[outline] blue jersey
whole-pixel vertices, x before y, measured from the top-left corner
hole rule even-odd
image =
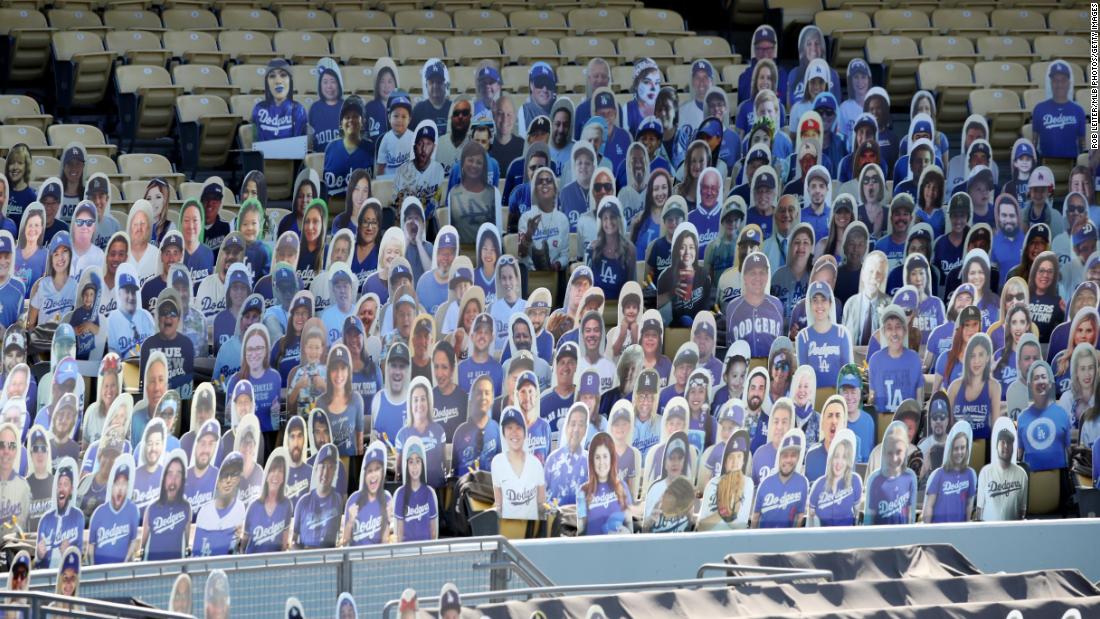
[[[743,338],[749,345],[751,357],[764,358],[768,356],[772,344],[776,337],[783,335],[783,310],[779,300],[770,295],[766,295],[762,303],[755,306],[751,304],[743,296],[733,299],[727,308],[727,342],[731,343]]]
[[[894,412],[903,400],[915,398],[923,385],[924,379],[919,355],[914,351],[905,349],[897,359],[891,356],[888,349],[882,349],[870,358],[870,385],[875,394],[875,407],[878,412]]]
[[[814,483],[809,495],[809,504],[813,509],[822,526],[851,526],[856,524],[856,507],[862,499],[862,481],[858,474],[850,474],[849,484],[839,484],[835,490],[828,489],[825,477],[821,477]]]
[[[811,225],[817,240],[827,239],[829,230],[829,223],[831,220],[831,208],[826,205],[823,209],[820,215],[814,213],[812,207],[806,205],[801,210],[800,219],[801,223],[807,223]]]
[[[318,406],[328,413],[332,443],[336,445],[341,456],[354,456],[359,454],[359,434],[365,432],[364,423],[365,411],[361,396],[353,392],[345,409],[339,412],[332,410],[327,394],[319,401]]]
[[[687,433],[690,444],[700,453],[713,444],[717,433],[717,423],[715,418],[708,414],[704,413],[700,416],[690,415],[688,421],[688,426]]]
[[[583,492],[578,492],[576,504],[577,518],[583,519],[585,524],[584,529],[581,533],[585,535],[600,535],[614,533],[624,526],[627,520],[631,517],[628,510],[631,500],[629,487],[620,479],[621,490],[627,502],[627,507],[622,506],[614,489],[606,482],[598,482],[595,492],[590,500]]]
[[[186,540],[185,534],[191,519],[191,513],[189,505],[184,501],[172,503],[162,503],[158,501],[149,506],[146,517],[149,525],[149,534],[144,559],[148,561],[179,559],[183,557]]]
[[[345,510],[345,518],[350,517],[351,509],[353,505],[359,505],[355,519],[352,524],[351,535],[347,543],[350,546],[362,546],[380,544],[385,541],[384,536],[383,524],[386,506],[392,506],[392,499],[387,491],[383,491],[373,500],[368,500],[364,495],[365,491],[361,490],[354,493],[349,497]],[[362,505],[359,504],[362,499]]]
[[[936,499],[929,521],[934,523],[951,522],[967,522],[970,516],[968,509],[970,500],[976,498],[977,484],[977,476],[972,468],[967,467],[962,471],[947,471],[943,468],[939,468],[933,471],[927,483],[926,490],[926,495],[934,495]]]
[[[1072,422],[1068,413],[1061,406],[1052,403],[1045,410],[1038,410],[1032,405],[1020,412],[1018,419],[1018,434],[1024,462],[1034,471],[1061,469],[1067,467],[1067,454],[1070,444]]]
[[[977,398],[968,401],[965,394],[965,386],[960,387],[952,407],[954,421],[963,420],[968,422],[972,428],[974,440],[989,440],[991,432],[991,400],[989,392],[989,384],[985,383]]]
[[[619,260],[608,259],[601,255],[592,256],[589,264],[596,279],[596,284],[604,293],[606,299],[617,299],[620,295],[621,289],[626,282],[634,279],[633,261],[628,265]]]
[[[309,485],[312,475],[312,465],[305,461],[301,465],[288,467],[284,492],[286,496],[291,502],[291,510],[296,503],[298,498],[308,493]]]
[[[64,514],[60,514],[54,509],[46,513],[39,522],[38,533],[38,542],[45,545],[46,551],[45,556],[39,558],[38,567],[60,569],[62,545],[73,546],[83,549],[85,519],[83,513],[74,506],[70,506]]]
[[[434,528],[433,524],[438,516],[438,509],[436,496],[432,488],[426,485],[422,485],[414,491],[409,485],[402,485],[396,492],[394,496],[394,517],[396,521],[403,523],[403,541],[427,541],[431,539]]]
[[[373,170],[373,143],[365,140],[360,142],[350,154],[341,139],[330,142],[324,150],[323,173],[322,181],[329,196],[341,196],[345,195],[352,171],[358,169]]]
[[[541,464],[545,462],[550,452],[551,446],[551,433],[549,425],[546,421],[540,417],[527,427],[525,443],[525,450],[535,456]]]
[[[215,263],[214,259],[214,255],[211,249],[205,245],[200,243],[194,253],[189,253],[185,251],[183,261],[184,265],[188,267],[193,285],[192,293],[197,292],[198,287],[202,280],[213,272]]]
[[[880,471],[873,472],[868,481],[867,499],[865,507],[864,525],[890,524],[909,524],[913,522],[916,510],[917,480],[915,473],[907,468],[903,468],[902,473],[896,477],[888,478]]]
[[[1052,99],[1048,99],[1036,105],[1032,113],[1033,131],[1040,136],[1036,145],[1039,157],[1066,158],[1076,159],[1080,152],[1080,139],[1085,136],[1087,118],[1083,108],[1071,99],[1059,104]]]
[[[644,461],[648,451],[660,442],[660,416],[655,414],[650,420],[646,421],[635,419],[632,446],[638,449]]]
[[[557,449],[547,457],[544,469],[546,484],[546,497],[548,502],[555,502],[559,505],[572,505],[576,503],[582,485],[589,477],[587,453],[582,449],[575,451],[570,451],[567,445]]]
[[[826,333],[822,334],[810,327],[800,330],[796,338],[796,343],[799,365],[809,364],[815,371],[818,384],[824,386],[832,386],[836,384],[840,368],[852,361],[852,345],[847,331],[842,325],[832,325]]]
[[[339,529],[342,504],[340,493],[331,492],[325,497],[320,496],[314,491],[312,491],[300,498],[294,511],[293,537],[297,539],[300,546],[304,548],[331,548],[335,546],[337,535]]]
[[[29,259],[24,258],[21,250],[17,248],[15,251],[14,269],[12,277],[24,285],[24,289],[25,299],[29,299],[32,286],[36,282],[44,275],[46,265],[47,253],[45,247],[39,247],[32,255]]]
[[[809,482],[813,484],[825,475],[827,464],[828,450],[823,443],[818,443],[811,446],[806,454],[805,461],[805,474]]]
[[[858,419],[854,422],[849,419],[848,428],[852,430],[856,437],[856,462],[861,463],[867,463],[876,441],[876,428],[875,423],[871,415],[864,410],[860,410]]]
[[[503,382],[503,370],[500,364],[490,357],[487,361],[478,363],[472,357],[461,361],[458,365],[458,383],[460,388],[468,393],[476,379],[483,375],[488,375],[492,380],[494,388],[494,393],[501,393]]]
[[[156,501],[160,494],[160,483],[163,469],[162,465],[157,465],[152,472],[142,465],[134,470],[133,492],[130,498],[139,510],[143,517],[147,507]]]
[[[239,380],[246,378],[252,383],[255,403],[255,412],[262,432],[270,432],[278,429],[274,423],[274,416],[281,405],[279,395],[282,383],[280,375],[276,370],[268,368],[261,377],[257,378],[250,376],[242,376],[240,371],[231,378],[226,389],[227,393],[232,393],[234,387]]]
[[[770,443],[765,443],[753,451],[752,460],[752,478],[755,484],[759,486],[762,480],[777,472],[775,467],[777,454],[775,446]]]
[[[391,398],[388,391],[384,390],[375,397],[379,404],[377,413],[372,420],[373,429],[380,435],[385,435],[390,442],[396,439],[398,433],[404,425],[406,417],[406,401],[394,402]]]
[[[305,135],[307,131],[307,116],[305,108],[301,104],[287,98],[281,103],[261,101],[254,106],[251,118],[252,124],[256,132],[256,141],[264,141]]]
[[[313,131],[313,152],[326,152],[326,147],[333,142],[341,141],[340,128],[340,113],[342,109],[342,98],[337,98],[330,103],[323,100],[316,101],[308,110],[308,119],[309,125]]]
[[[146,310],[139,308],[134,314],[128,316],[120,310],[113,311],[108,317],[108,350],[117,354],[124,359],[132,355],[136,352],[135,348],[155,333],[156,329],[151,316]]]
[[[426,456],[425,468],[428,485],[433,488],[441,488],[445,480],[443,468],[443,455],[446,439],[443,427],[438,423],[430,422],[426,431],[421,432],[412,426],[405,426],[397,433],[394,447],[401,454],[407,441],[413,437],[418,437],[422,442]]]
[[[452,439],[457,429],[461,423],[468,404],[468,396],[466,392],[455,386],[449,395],[445,395],[438,387],[433,388],[433,395],[432,399],[433,409],[432,421],[440,425],[443,429],[444,433],[448,440]]]
[[[184,497],[190,505],[192,514],[197,514],[202,507],[213,501],[219,468],[210,463],[202,477],[196,476],[196,469],[192,467],[188,468],[186,480],[184,486]]]
[[[456,431],[453,440],[453,455],[454,467],[456,476],[461,477],[476,467],[483,471],[490,471],[493,457],[501,452],[501,444],[500,427],[494,419],[488,419],[484,428],[479,428],[476,424],[468,422],[461,424]]]
[[[245,515],[244,530],[248,540],[243,551],[247,554],[270,552],[278,552],[283,550],[283,535],[290,529],[293,513],[291,500],[287,499],[277,502],[273,512],[269,515],[262,499],[257,499],[250,504]]]
[[[214,503],[209,503],[197,514],[193,545],[192,556],[212,557],[230,554],[235,545],[234,540],[238,527],[244,524],[245,510],[243,503],[239,500],[234,499],[225,509],[220,508]]]
[[[9,327],[17,321],[22,311],[23,302],[26,297],[26,293],[22,282],[11,277],[7,282],[0,286],[0,326]]]
[[[121,563],[125,561],[132,541],[137,538],[140,522],[140,518],[137,507],[131,501],[125,501],[117,513],[109,503],[98,506],[91,517],[89,529],[89,542],[93,547],[93,564],[98,565],[114,563]]]
[[[577,224],[580,216],[589,210],[589,196],[587,191],[582,188],[575,180],[562,188],[559,198],[559,210],[568,217],[570,228],[570,232],[577,232]]]
[[[709,243],[717,239],[719,234],[721,214],[722,208],[721,204],[717,204],[708,212],[702,205],[698,205],[688,213],[687,221],[695,226],[698,233],[699,241],[698,255],[701,256],[705,255],[705,250]]]
[[[808,495],[808,483],[805,477],[795,471],[784,483],[779,474],[774,474],[764,479],[758,487],[754,505],[754,512],[760,513],[759,528],[794,528],[800,515],[805,513]]]

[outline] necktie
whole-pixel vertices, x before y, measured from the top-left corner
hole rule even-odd
[[[860,337],[860,345],[868,345],[872,331],[872,314],[874,310],[873,305],[870,301],[865,298],[864,300],[865,312],[864,310],[865,316]]]
[[[786,257],[787,243],[787,239],[783,238],[779,238],[779,243],[781,263],[785,265]]]

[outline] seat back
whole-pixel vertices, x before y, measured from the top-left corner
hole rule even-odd
[[[24,8],[0,8],[0,34],[11,38],[12,49],[8,59],[7,69],[12,80],[29,81],[42,76],[50,57],[50,34],[45,16],[40,12]]]
[[[181,122],[198,122],[203,116],[225,115],[230,113],[227,103],[220,97],[209,95],[184,95],[177,98],[176,104],[178,117]]]
[[[500,45],[495,39],[478,36],[456,36],[446,38],[444,44],[448,58],[454,61],[459,61],[465,64],[476,64],[481,58],[496,58],[502,55]]]
[[[563,60],[576,62],[581,64],[594,57],[601,57],[610,59],[615,57],[617,53],[613,42],[608,38],[591,36],[587,37],[564,37],[559,40],[559,48]]]
[[[370,30],[393,31],[395,28],[391,14],[384,11],[370,10],[363,11],[355,10],[337,11],[334,17],[337,28],[344,32],[353,31]]]
[[[287,58],[300,57],[308,58],[323,57],[330,54],[328,40],[322,35],[314,32],[296,31],[278,31],[273,38],[274,49],[281,55]]]
[[[78,142],[86,146],[94,146],[107,144],[104,134],[97,126],[85,124],[73,124],[59,123],[49,127],[47,133],[51,144],[62,147],[72,142]]]
[[[329,12],[322,10],[298,8],[288,8],[281,9],[278,15],[281,27],[290,30],[297,30],[321,33],[336,30],[336,25],[333,17]]]
[[[374,63],[377,58],[390,55],[387,39],[378,34],[357,32],[335,32],[332,41],[333,54],[346,64]]]
[[[926,28],[930,26],[930,20],[928,14],[923,11],[912,9],[881,9],[874,12],[873,17],[874,25],[881,33],[888,34],[896,29],[917,28]]]
[[[375,76],[374,69],[372,64],[363,64],[361,65],[347,66],[343,68],[342,72],[344,91],[345,95],[351,93],[356,93],[366,98],[373,94]]]
[[[276,31],[279,27],[278,21],[275,15],[269,11],[263,9],[238,7],[224,7],[220,13],[222,27],[228,30]]]
[[[505,31],[510,28],[507,16],[498,10],[480,9],[462,9],[454,12],[453,18],[455,30],[473,36],[488,30],[496,30]]]
[[[814,18],[814,23],[822,32],[826,36],[831,36],[834,30],[869,29],[873,28],[870,15],[864,12],[838,9],[818,11]]]
[[[52,37],[52,41],[55,59],[65,61],[72,60],[74,55],[82,53],[100,52],[105,50],[101,37],[96,33],[77,31],[68,31],[64,32],[55,32]]]
[[[974,64],[974,75],[975,83],[982,86],[1014,85],[1027,84],[1029,80],[1027,69],[1021,64],[1013,62],[989,61],[984,61]]]
[[[119,169],[122,174],[128,176],[133,180],[149,179],[165,175],[170,175],[174,173],[171,163],[165,156],[151,153],[132,153],[119,155],[118,160]]]
[[[895,58],[912,58],[920,55],[916,43],[910,37],[892,36],[872,36],[867,39],[866,46],[866,54],[868,62],[877,63],[882,63]]]
[[[683,32],[685,29],[683,17],[676,11],[666,9],[634,8],[629,11],[628,17],[630,26],[636,34],[643,36],[652,33],[668,33]]]
[[[104,25],[98,13],[81,9],[51,9],[47,14],[49,23],[51,27],[61,30],[78,30],[82,28],[94,28]]]
[[[956,36],[931,36],[922,38],[920,44],[921,53],[930,60],[953,59],[975,55],[974,43],[969,38]]]
[[[920,64],[918,70],[918,76],[921,88],[935,91],[939,86],[973,84],[973,78],[970,67],[966,64],[952,61],[927,61]]]
[[[410,34],[416,32],[429,30],[434,31],[454,31],[454,26],[450,14],[444,11],[429,9],[425,10],[405,10],[397,11],[394,15],[394,23],[397,29]]]
[[[1049,12],[1047,16],[1048,24],[1051,31],[1058,34],[1077,33],[1087,33],[1089,25],[1089,11],[1086,9],[1054,9]]]
[[[28,95],[4,95],[0,97],[0,121],[4,121],[10,117],[27,116],[33,116],[42,114],[41,108],[37,101],[32,97]]]
[[[988,14],[982,10],[971,8],[939,8],[933,11],[931,18],[933,27],[937,28],[946,33],[963,30],[986,29],[990,27]]]
[[[587,32],[624,31],[628,30],[625,16],[620,10],[604,8],[582,8],[570,10],[567,15],[569,26],[580,35]]]
[[[229,75],[230,83],[238,88],[239,92],[244,93],[264,93],[265,87],[265,82],[266,66],[257,64],[242,64],[240,65],[234,65],[230,67]]]
[[[157,13],[151,11],[122,9],[109,9],[104,12],[104,25],[115,30],[135,30],[158,31],[163,29],[163,24]]]
[[[1089,41],[1086,37],[1068,36],[1039,36],[1034,39],[1034,51],[1039,58],[1045,61],[1057,59],[1089,59]]]
[[[1046,75],[1050,61],[1033,62],[1029,69],[1029,74],[1032,82],[1036,87],[1045,88]],[[1080,64],[1073,62],[1067,62],[1073,79],[1073,83],[1079,85],[1085,84],[1084,72]]]
[[[182,58],[186,54],[192,52],[209,52],[214,53],[219,52],[217,42],[213,34],[209,32],[197,31],[165,31],[163,38],[164,48],[170,50],[174,56]]]
[[[533,59],[558,57],[560,53],[557,45],[553,39],[537,36],[512,36],[503,38],[503,53],[512,62],[520,62]]]
[[[295,96],[304,95],[316,95],[318,90],[318,70],[316,65],[312,64],[300,64],[290,67],[292,78]]]
[[[441,42],[436,37],[413,35],[396,35],[390,38],[390,49],[392,57],[398,65],[408,61],[422,61],[433,57],[440,58],[444,56],[444,50]]]
[[[1046,17],[1040,12],[1023,8],[1010,9],[994,9],[990,16],[990,23],[994,30],[1006,34],[1019,31],[1043,31],[1047,29]]]
[[[30,176],[32,182],[44,180],[48,178],[57,176],[61,166],[60,160],[51,156],[38,154],[31,157]]]
[[[723,38],[706,36],[686,36],[675,39],[674,48],[676,53],[686,62],[690,62],[695,59],[705,58],[716,64],[718,59],[726,59],[733,56],[729,42]]]
[[[0,126],[0,150],[5,152],[15,145],[21,143],[26,144],[31,150],[48,146],[46,135],[37,127],[26,125],[16,125],[6,124]]]
[[[215,31],[221,28],[215,15],[211,11],[195,8],[170,8],[163,11],[161,15],[164,27],[169,30],[184,31]]]
[[[231,86],[228,77],[223,68],[203,65],[177,65],[172,69],[173,83],[183,87],[186,93],[193,92],[196,88],[209,87],[221,88]]]
[[[1030,58],[1033,53],[1029,41],[1024,37],[1001,36],[986,36],[977,38],[977,49],[979,54],[990,60],[995,60],[1007,58]]]
[[[662,58],[667,60],[675,57],[671,43],[666,39],[651,37],[632,36],[619,38],[617,46],[619,55],[626,62],[633,62],[638,59],[647,57],[652,58],[659,63]]]

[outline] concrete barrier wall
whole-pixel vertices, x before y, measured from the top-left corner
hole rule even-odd
[[[655,535],[603,536],[567,539],[517,541],[516,546],[556,584],[608,583],[665,580],[694,577],[699,564],[721,561],[726,554],[737,552],[779,552],[881,547],[927,543],[951,543],[984,572],[1017,572],[1055,568],[1079,569],[1089,580],[1100,581],[1100,519],[1075,519],[1071,520],[1035,520],[1011,523],[971,523],[952,525],[865,526],[824,529],[765,530]]]

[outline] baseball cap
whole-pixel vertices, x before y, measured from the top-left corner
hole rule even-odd
[[[591,268],[585,265],[581,265],[575,269],[570,279],[571,282],[577,279],[582,278],[588,279],[590,282],[594,280],[593,274]]]
[[[963,212],[969,214],[972,208],[971,200],[969,195],[965,193],[960,192],[954,194],[950,199],[948,207],[948,213]]]
[[[769,163],[771,158],[770,149],[766,144],[759,143],[752,146],[748,154],[746,163],[752,163],[758,161],[762,161],[765,165]]]
[[[907,193],[899,193],[895,195],[890,203],[889,208],[892,211],[896,209],[905,209],[912,211],[915,207],[915,206],[912,196]]]
[[[501,82],[501,76],[499,72],[494,66],[487,65],[478,70],[477,75],[477,81]]]
[[[60,231],[54,235],[49,244],[48,252],[51,256],[58,248],[63,247],[68,248],[71,254],[72,248],[71,238],[68,232]]]
[[[242,314],[255,311],[262,314],[264,309],[264,302],[262,297],[258,294],[252,294],[247,297],[242,308]]]
[[[1032,225],[1028,232],[1028,236],[1033,237],[1040,237],[1045,239],[1049,242],[1051,235],[1050,229],[1048,225],[1040,222]]]
[[[1053,174],[1049,167],[1045,166],[1039,166],[1033,170],[1029,178],[1028,185],[1028,189],[1046,187],[1054,188],[1055,184]]]
[[[443,586],[440,596],[440,613],[451,610],[461,611],[461,605],[459,593],[455,585],[448,583]]]
[[[922,415],[920,405],[913,399],[906,399],[899,404],[894,414],[894,420],[912,419],[918,425]]]
[[[365,328],[358,316],[350,315],[344,320],[343,327],[343,333],[354,333],[365,334]]]
[[[1048,76],[1062,75],[1060,76],[1071,77],[1071,72],[1069,66],[1064,62],[1060,60],[1056,60],[1051,63],[1048,68]]]
[[[410,356],[408,346],[402,342],[395,342],[390,348],[386,360],[387,365],[396,362],[404,363],[407,366],[410,362]]]
[[[725,421],[731,421],[741,427],[744,423],[745,411],[743,406],[737,400],[729,400],[720,407],[717,416],[718,423]]]
[[[526,433],[526,422],[522,413],[519,409],[511,406],[509,406],[502,411],[500,421],[500,425],[503,430],[508,424],[515,424],[521,427]]]
[[[1093,241],[1097,240],[1097,233],[1096,229],[1091,222],[1087,222],[1082,228],[1073,234],[1073,245],[1078,245],[1091,240]]]
[[[648,116],[642,120],[635,133],[635,139],[640,138],[641,135],[647,132],[654,133],[658,135],[663,135],[663,126],[660,120],[653,116]]]
[[[600,378],[598,373],[594,370],[586,370],[581,374],[578,387],[578,395],[599,395],[600,389]]]
[[[432,142],[436,142],[437,132],[436,126],[432,123],[428,123],[420,126],[415,135],[414,141],[418,141],[422,138],[426,138]]]
[[[471,330],[475,332],[482,328],[494,329],[494,321],[491,315],[483,312],[475,317]]]
[[[636,386],[636,391],[646,393],[658,393],[660,385],[660,378],[656,371],[651,369],[647,369],[642,371],[639,375],[638,382]]]
[[[334,286],[338,278],[350,283],[354,282],[353,276],[344,268],[335,268],[332,273],[330,279],[330,281]]]
[[[552,90],[556,89],[557,79],[553,69],[545,62],[540,61],[533,64],[530,68],[528,78],[530,83],[537,88],[548,88]]]
[[[830,69],[826,61],[820,58],[816,58],[809,63],[806,69],[805,79],[807,82],[812,79],[821,79],[827,83],[831,81]]]
[[[158,295],[156,309],[158,317],[163,316],[178,317],[180,313],[180,304],[178,296],[174,288],[167,288]]]
[[[390,281],[392,282],[394,278],[403,277],[411,279],[413,278],[412,272],[408,265],[402,261],[393,263],[390,272]]]
[[[237,263],[243,265],[237,268],[230,268],[227,279],[227,288],[239,283],[250,289],[251,289],[251,282],[248,274],[242,263]]]
[[[734,213],[740,213],[743,220],[746,209],[744,201],[740,196],[734,195],[726,199],[723,205],[721,213],[720,220],[725,220],[726,217]]]
[[[228,454],[223,460],[218,472],[218,478],[234,476],[239,476],[243,473],[244,459],[241,453],[235,451]]]
[[[9,232],[6,234],[0,234],[0,253],[13,253],[14,250],[13,245],[14,242]]]
[[[897,305],[901,308],[909,315],[917,309],[917,295],[916,290],[909,286],[903,286],[896,291],[893,297],[893,304]]]
[[[463,267],[457,267],[454,271],[451,277],[450,288],[454,288],[461,283],[470,283],[473,279],[473,274],[471,269]]]
[[[169,247],[174,247],[180,251],[184,251],[184,240],[181,233],[176,230],[172,230],[166,233],[161,242],[160,247],[161,250],[165,250]]]
[[[780,452],[790,449],[796,449],[801,450],[803,446],[803,440],[799,433],[792,433],[783,437],[780,447]]]
[[[932,396],[929,403],[929,417],[945,418],[949,417],[950,411],[949,409],[950,405],[947,397],[937,397],[938,393]]]
[[[384,466],[386,463],[387,455],[385,446],[382,442],[374,441],[369,444],[366,449],[364,455],[364,469],[370,464],[376,462],[380,463]]]
[[[315,463],[320,464],[326,461],[331,461],[336,462],[338,458],[338,454],[336,446],[330,442],[321,447],[317,454]]]
[[[424,72],[424,79],[428,81],[437,80],[442,81],[446,81],[446,69],[444,63],[437,59],[427,61]]]
[[[769,26],[760,26],[755,30],[753,37],[753,45],[762,42],[767,42],[776,43],[777,38],[775,30]]]
[[[311,296],[307,294],[298,296],[295,296],[291,305],[291,314],[298,308],[306,308],[312,315],[313,305]]]
[[[246,380],[239,380],[234,386],[231,399],[235,401],[239,397],[243,395],[253,399],[254,397],[253,387],[250,381]]]
[[[702,71],[706,73],[708,78],[714,79],[714,69],[710,62],[700,59],[693,62],[691,71],[693,76],[696,72]]]
[[[957,287],[954,293],[954,297],[960,294],[965,294],[974,297],[976,294],[976,289],[972,284],[968,283],[963,283]]]
[[[830,91],[823,91],[816,96],[813,101],[813,110],[830,110],[834,112],[837,110],[838,106],[836,98]]]
[[[223,200],[223,188],[221,184],[216,182],[210,182],[203,187],[200,199],[203,202],[210,200]]]
[[[109,182],[105,176],[97,175],[93,175],[89,180],[85,192],[85,196],[89,198],[94,195],[99,194],[103,194],[110,195]]]
[[[597,90],[596,94],[594,95],[593,108],[596,112],[608,109],[615,109],[616,107],[614,96],[610,89],[602,88]]]
[[[214,419],[209,419],[201,425],[196,441],[204,436],[214,436],[216,439],[220,437],[220,428],[218,422]]]
[[[134,275],[128,272],[120,272],[118,275],[118,285],[123,288],[138,288],[138,282]]]
[[[870,69],[868,64],[863,58],[857,58],[848,63],[847,74],[850,77],[854,75],[861,74],[868,76],[870,76]]]
[[[679,211],[682,218],[686,218],[687,214],[687,210],[686,203],[682,197],[677,195],[669,196],[662,209],[662,219],[665,219],[669,217],[673,211]]]
[[[536,310],[547,310],[551,309],[552,296],[549,290],[545,288],[536,288],[529,296],[525,311]]]
[[[714,323],[707,320],[701,320],[697,317],[694,324],[696,334],[697,333],[701,333],[713,338],[715,337],[715,330],[716,328]]]
[[[762,232],[757,225],[751,225],[744,228],[739,239],[739,243],[753,243],[758,245],[763,243]]]
[[[807,292],[807,297],[812,299],[815,295],[820,295],[824,297],[829,301],[833,301],[833,292],[831,287],[826,282],[820,281],[814,281],[809,285]]]
[[[1034,146],[1025,138],[1018,139],[1013,148],[1012,157],[1014,160],[1020,157],[1027,156],[1035,159],[1035,153]]]
[[[408,95],[403,91],[398,90],[393,92],[390,96],[387,106],[387,112],[391,112],[398,107],[405,107],[411,114],[412,105]]]
[[[986,165],[978,165],[971,168],[967,181],[968,187],[977,181],[985,181],[992,184],[994,180],[992,172]]]
[[[604,196],[599,205],[597,213],[597,219],[606,211],[611,210],[617,215],[621,217],[621,210],[618,199],[613,196]]]
[[[669,439],[666,450],[666,454],[678,452],[682,452],[686,453],[687,449],[687,444],[683,438],[674,435],[674,437]]]
[[[227,251],[230,250],[244,251],[245,247],[243,238],[238,231],[232,231],[224,239],[222,245],[222,249]]]
[[[347,113],[351,112],[361,117],[365,117],[365,105],[362,99],[354,94],[345,98],[341,106],[340,113],[340,118],[343,118]]]
[[[549,134],[551,130],[551,124],[548,117],[541,115],[534,118],[530,123],[528,127],[528,135]]]
[[[673,363],[674,366],[686,364],[693,366],[698,365],[699,359],[699,355],[693,344],[690,346],[682,346],[675,356]]]
[[[769,170],[764,170],[762,171],[758,171],[754,176],[752,186],[754,190],[758,185],[763,187],[772,189],[776,188],[776,176]]]
[[[97,218],[97,213],[96,208],[93,202],[86,199],[78,203],[75,209],[73,217],[76,218],[76,216],[83,212],[89,214],[93,219]]]
[[[722,137],[724,130],[721,120],[715,117],[708,117],[702,121],[696,131],[696,137]]]
[[[862,389],[862,380],[855,365],[849,364],[847,371],[843,367],[838,378],[838,390],[848,387],[859,389]]]
[[[752,253],[751,253],[746,257],[742,266],[742,272],[756,268],[762,268],[770,271],[767,256],[762,252],[757,251]]]
[[[981,320],[981,312],[976,306],[970,305],[961,310],[958,316],[958,324],[975,321],[980,322]]]
[[[516,379],[516,389],[518,389],[525,384],[530,384],[538,388],[538,381],[536,375],[531,371],[525,371]]]
[[[882,312],[881,322],[884,325],[889,318],[896,318],[904,324],[907,320],[905,309],[894,303],[890,303]]]

